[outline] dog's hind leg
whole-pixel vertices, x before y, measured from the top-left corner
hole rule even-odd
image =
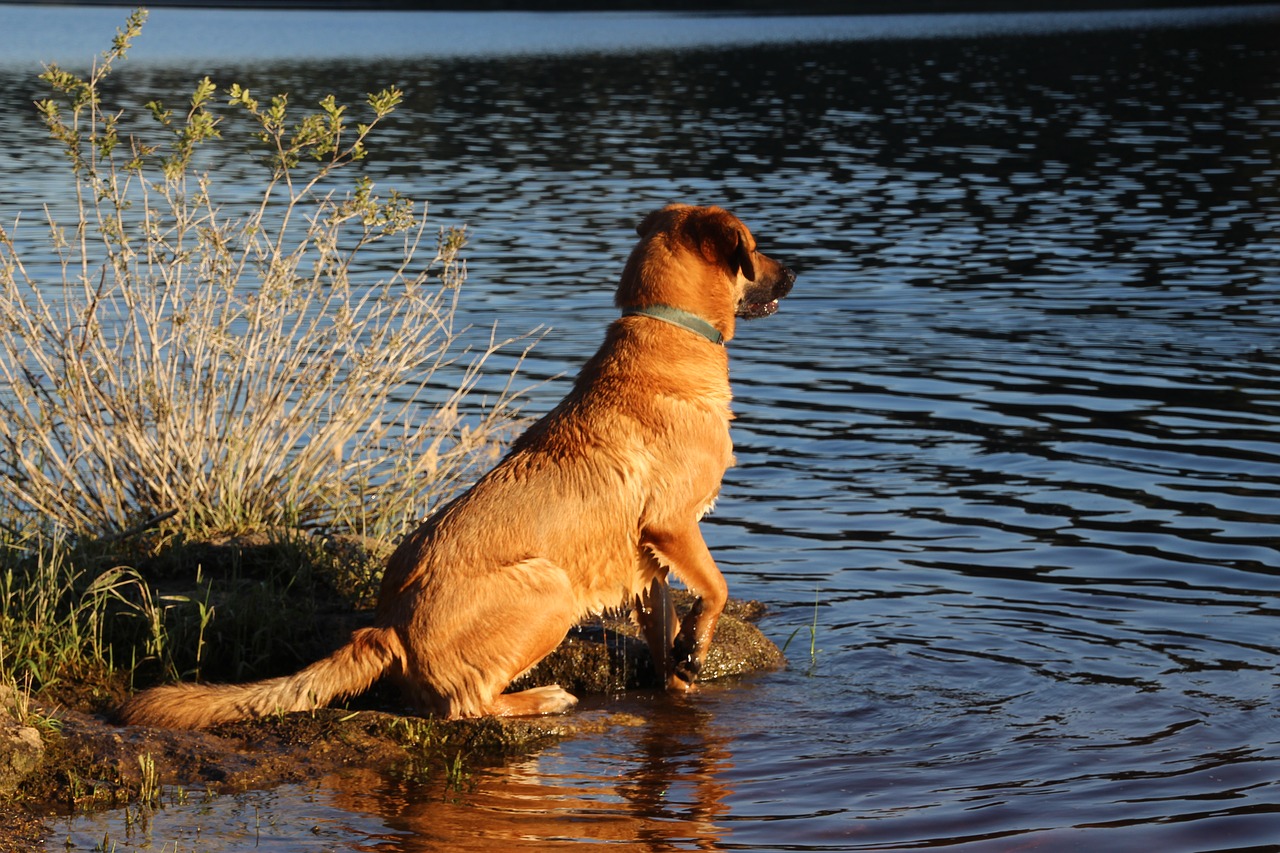
[[[458,599],[453,621],[460,629],[452,637],[447,654],[438,646],[430,652],[433,688],[444,701],[446,716],[453,717],[536,715],[563,712],[577,703],[576,698],[556,685],[503,694],[508,685],[556,649],[576,620],[575,598],[569,577],[560,567],[546,559],[532,558],[495,571],[466,589]]]

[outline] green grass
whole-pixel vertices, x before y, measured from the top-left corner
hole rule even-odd
[[[147,623],[141,645],[144,654],[157,653],[163,644],[162,620],[156,612],[146,584],[135,571],[117,566],[92,575],[77,563],[67,543],[55,540],[34,542],[24,556],[9,546],[6,559],[0,562],[0,678],[11,685],[17,683],[45,687],[67,678],[84,678],[117,665],[108,629],[122,605]]]
[[[809,664],[808,673],[813,674],[817,669],[818,649],[816,643],[818,628],[820,597],[820,591],[815,589],[815,598],[812,623],[806,627],[809,634]],[[781,652],[785,656],[788,647],[803,628],[797,627],[789,636],[782,646]]]

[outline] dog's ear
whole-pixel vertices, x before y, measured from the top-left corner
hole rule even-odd
[[[725,263],[735,276],[740,270],[747,280],[754,281],[756,276],[753,260],[753,240],[748,230],[736,217],[726,211],[713,208],[707,215],[697,218],[695,225],[695,239],[699,244],[704,257],[711,261]]]
[[[635,230],[638,235],[642,237],[647,236],[653,231],[660,216],[667,208],[662,208],[651,212],[647,215],[638,223]]]
[[[751,249],[749,247],[749,238],[740,227],[738,237],[738,242],[731,259],[731,266],[736,266],[748,281],[754,282],[756,277]]]

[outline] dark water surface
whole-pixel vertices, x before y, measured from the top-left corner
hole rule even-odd
[[[1280,850],[1280,140],[1280,11],[1254,10],[1085,17],[1014,29],[998,16],[966,16],[963,29],[920,17],[916,29],[859,38],[857,18],[810,22],[807,39],[662,48],[645,43],[543,53],[460,51],[366,60],[309,55],[251,62],[233,51],[194,70],[159,61],[131,66],[120,99],[174,98],[204,73],[312,102],[332,90],[343,101],[396,82],[408,98],[372,171],[381,182],[430,200],[440,221],[471,225],[469,317],[512,333],[551,324],[528,367],[531,379],[571,372],[598,344],[637,217],[669,199],[724,204],[744,217],[767,251],[801,270],[795,293],[777,316],[742,327],[732,346],[739,459],[704,530],[735,594],[769,604],[765,632],[788,647],[789,671],[707,690],[687,704],[642,695],[604,704],[637,713],[638,721],[472,777],[460,790],[361,770],[322,782],[167,809],[129,839],[120,816],[79,817],[60,826],[48,849],[89,849],[104,836],[147,850],[540,850],[608,844],[612,850]],[[3,73],[0,211],[7,222],[59,192],[32,129],[29,74]],[[547,409],[567,387],[563,379],[535,391],[535,408]],[[304,45],[310,18],[299,13],[281,43]],[[521,18],[531,34],[565,19]],[[421,15],[424,30],[449,21]]]

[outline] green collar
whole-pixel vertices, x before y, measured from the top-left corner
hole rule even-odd
[[[724,337],[712,324],[692,313],[669,305],[658,304],[644,307],[625,307],[621,316],[643,315],[678,326],[705,338],[714,344],[723,345]]]

